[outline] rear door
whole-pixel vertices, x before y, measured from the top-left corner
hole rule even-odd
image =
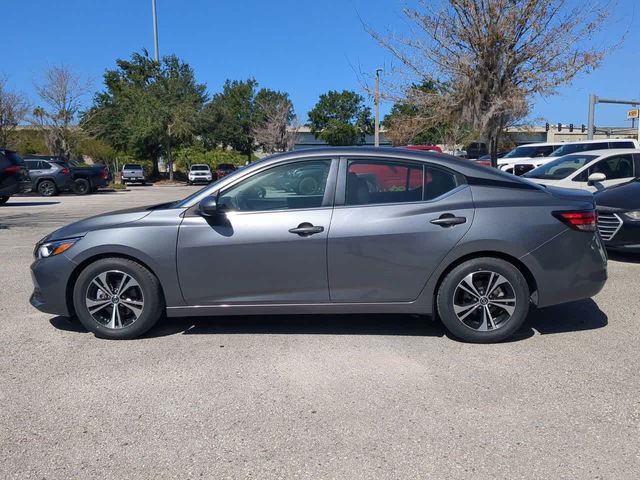
[[[405,302],[415,300],[433,271],[443,258],[456,244],[468,230],[473,220],[474,210],[470,189],[461,176],[447,169],[429,164],[392,159],[342,158],[340,165],[335,206],[329,234],[328,255],[328,270],[331,302]]]

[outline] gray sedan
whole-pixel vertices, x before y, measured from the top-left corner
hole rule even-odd
[[[541,307],[593,296],[605,285],[607,259],[598,234],[593,199],[591,193],[540,186],[511,175],[439,153],[379,148],[327,148],[279,154],[251,164],[181,201],[98,216],[63,227],[37,243],[32,271],[35,287],[30,303],[42,311],[63,316],[76,315],[86,328],[103,338],[124,339],[142,335],[165,314],[169,316],[321,313],[325,314],[394,312],[436,315],[454,336],[470,342],[496,342],[510,337],[524,322],[531,304]],[[314,183],[314,188],[288,188],[284,186]]]

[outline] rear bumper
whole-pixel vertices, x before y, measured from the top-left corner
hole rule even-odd
[[[537,305],[543,307],[592,297],[601,291],[607,281],[607,255],[598,233],[592,234],[568,229],[520,259],[531,271],[536,281],[538,290]]]
[[[67,284],[76,264],[69,259],[63,254],[56,256],[34,261],[31,267],[31,276],[33,283],[34,289],[30,299],[31,305],[42,312],[62,316],[71,316],[67,303]]]
[[[141,176],[122,176],[121,179],[122,181],[135,182],[144,182],[145,180],[145,178]]]

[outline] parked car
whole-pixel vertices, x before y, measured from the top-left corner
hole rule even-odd
[[[542,307],[593,296],[601,290],[607,277],[606,255],[597,231],[593,195],[583,191],[540,187],[525,179],[440,154],[389,148],[330,147],[289,152],[262,159],[180,201],[101,215],[63,227],[37,242],[32,270],[34,289],[30,303],[43,312],[63,316],[76,315],[83,325],[98,336],[115,339],[133,338],[145,332],[163,316],[336,313],[375,313],[436,314],[455,337],[472,342],[496,342],[510,337],[524,323],[530,303]],[[330,172],[315,195],[303,195],[273,188],[278,179],[302,167],[324,166]],[[359,169],[383,163],[406,172],[410,179],[415,170],[431,182],[408,184],[406,178],[384,191],[372,191]]]
[[[69,168],[63,165],[50,161],[27,158],[23,161],[28,171],[31,182],[31,190],[37,192],[43,196],[56,196],[62,191],[69,190],[73,185],[73,181],[71,172]]]
[[[238,168],[234,165],[229,163],[223,163],[218,165],[217,165],[215,170],[216,178],[219,179],[234,172]]]
[[[138,164],[124,164],[121,170],[121,183],[125,185],[128,183],[140,183],[144,186],[146,183],[146,179],[144,170],[142,166]]]
[[[639,149],[640,145],[637,140],[629,139],[611,139],[607,140],[592,140],[567,143],[563,143],[547,156],[539,158],[534,158],[529,160],[513,162],[513,171],[508,173],[513,173],[516,175],[521,175],[538,167],[555,160],[560,157],[571,154],[600,150],[617,149]]]
[[[560,187],[581,189],[593,192],[618,184],[627,182],[633,178],[640,175],[640,150],[634,149],[618,149],[614,150],[589,151],[585,153],[566,155],[550,162],[525,174],[524,177],[543,185],[550,185]]]
[[[211,183],[214,179],[213,175],[208,165],[204,164],[193,164],[188,173],[188,184],[191,185],[197,183]]]
[[[31,190],[31,182],[21,157],[14,151],[2,148],[0,148],[0,205],[7,203],[10,197],[18,193],[23,193]]]
[[[464,150],[466,153],[466,158],[471,159],[476,159],[487,154],[488,153],[488,149],[486,144],[481,142],[473,142],[465,146]]]
[[[426,151],[433,151],[437,152],[442,153],[442,149],[439,146],[435,145],[407,145],[407,146],[400,147],[402,148],[411,150]]]
[[[480,165],[487,167],[491,167],[492,166],[491,161],[491,156],[492,155],[488,154],[480,157],[474,160],[471,161],[473,161]],[[498,152],[497,154],[497,158],[499,159],[503,157],[508,152]]]
[[[606,248],[611,250],[627,252],[640,253],[640,179],[636,177],[631,181],[611,187],[599,192],[594,195],[597,207],[598,217],[598,228],[602,239]]]
[[[109,169],[106,165],[85,165],[73,160],[67,160],[63,157],[57,156],[35,155],[30,155],[24,160],[42,160],[55,163],[70,170],[73,182],[68,189],[79,195],[84,195],[96,191],[102,187],[108,186],[113,179],[113,177]]]
[[[503,156],[498,162],[498,168],[511,174],[521,175],[534,168],[534,162],[538,159],[549,157],[556,149],[564,144],[561,142],[546,142],[542,143],[535,143],[522,145],[515,148]],[[517,173],[514,169],[515,165],[518,165]]]

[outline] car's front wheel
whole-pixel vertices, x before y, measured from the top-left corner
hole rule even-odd
[[[491,343],[503,341],[516,332],[522,325],[529,311],[530,293],[526,280],[518,268],[502,259],[488,257],[468,260],[451,270],[443,280],[437,294],[437,308],[439,316],[446,328],[456,337],[464,341],[475,343]]]
[[[81,323],[90,331],[103,338],[114,339],[129,339],[137,337],[149,330],[162,317],[164,310],[164,302],[160,282],[147,268],[131,260],[120,258],[104,258],[90,264],[80,273],[74,287],[73,300],[75,311]]]

